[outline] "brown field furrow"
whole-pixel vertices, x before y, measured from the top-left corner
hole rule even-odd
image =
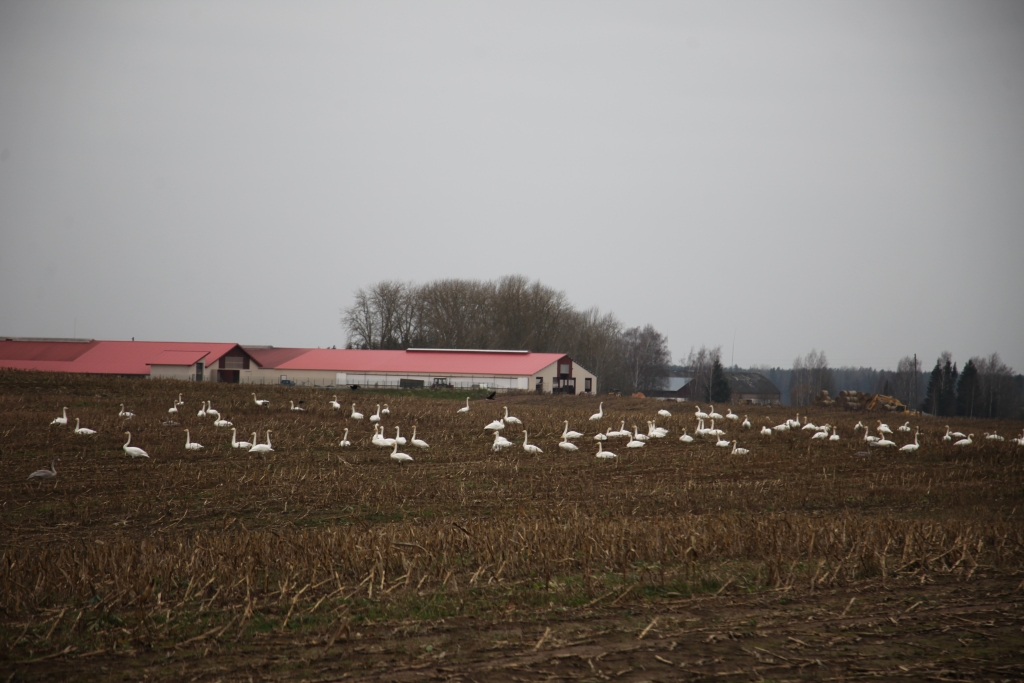
[[[591,424],[598,398],[524,395],[472,401],[469,415],[455,413],[465,395],[343,392],[340,412],[326,404],[334,392],[286,387],[259,387],[272,409],[256,407],[246,386],[0,372],[0,535],[0,669],[21,679],[134,677],[219,679],[424,680],[464,675],[471,680],[703,678],[1019,677],[1024,525],[1019,521],[1024,495],[1023,449],[979,438],[985,432],[1020,433],[1019,423],[909,417],[921,430],[921,449],[914,455],[868,448],[852,425],[886,418],[895,429],[906,417],[809,409],[811,420],[839,426],[840,442],[813,442],[802,429],[763,438],[757,431],[796,414],[785,408],[732,407],[755,424],[749,432],[728,421],[722,428],[752,453],[740,457],[704,438],[688,445],[677,440],[684,427],[694,432],[693,405],[603,396],[606,419]],[[383,421],[387,436],[418,434],[431,448],[401,447],[414,461],[400,466],[370,441],[372,426],[348,417],[353,400],[367,416],[385,401],[393,413]],[[634,451],[619,437],[605,443],[619,458],[598,461],[594,431],[646,425],[666,405],[674,416],[656,421],[671,434]],[[197,416],[200,400],[209,400],[245,439],[270,430],[274,452],[256,455],[230,446],[231,432]],[[519,429],[504,430],[514,446],[496,454],[484,425],[500,416],[505,404],[521,419],[543,455],[526,454]],[[81,437],[50,423],[63,407],[99,434]],[[964,450],[940,441],[947,422],[977,438]],[[571,454],[557,447],[565,420],[585,435]],[[129,459],[122,449],[126,429],[151,458]],[[58,475],[49,481],[26,480],[55,457]],[[187,403],[173,419],[166,410],[181,391]],[[138,416],[127,422],[116,417],[121,401]],[[185,451],[185,428],[203,450]],[[305,412],[288,411],[288,400],[302,401]],[[347,427],[352,447],[337,446]]]

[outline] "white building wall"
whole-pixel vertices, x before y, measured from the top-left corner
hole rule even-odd
[[[195,380],[196,369],[194,365],[189,366],[171,365],[150,365],[150,378],[186,380]]]

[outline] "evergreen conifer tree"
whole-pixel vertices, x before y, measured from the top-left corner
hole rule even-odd
[[[731,397],[731,389],[721,364],[718,358],[716,358],[712,367],[709,402],[728,403]]]
[[[978,372],[973,360],[969,360],[960,374],[957,385],[956,414],[962,416],[973,417],[975,409],[975,403],[978,398],[977,394],[978,388]]]
[[[959,374],[954,363],[947,358],[943,371],[940,401],[940,415],[949,416],[956,414],[956,386]]]
[[[939,405],[942,383],[942,369],[941,362],[937,361],[931,373],[926,392],[926,396],[920,408],[922,412],[928,413],[932,415],[938,415]]]

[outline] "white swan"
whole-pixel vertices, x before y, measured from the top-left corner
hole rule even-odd
[[[618,437],[632,437],[629,431],[624,429],[624,421],[625,420],[621,421],[619,430],[611,432],[607,435]]]
[[[380,432],[375,444],[382,448],[390,448],[398,444],[395,439],[385,437],[383,431],[383,426]]]
[[[205,418],[207,414],[205,401],[203,402],[200,409],[197,413],[197,417],[204,418]]]
[[[840,441],[840,437],[838,433],[838,429],[833,426],[832,432],[828,438],[829,442],[836,442]]]
[[[184,429],[186,434],[186,438],[185,449],[190,450],[197,451],[203,448],[203,445],[196,442],[192,442],[190,439],[190,434],[188,428]]]
[[[686,428],[684,428],[683,433],[679,438],[680,441],[686,443],[691,443],[694,441],[693,437],[687,434]]]
[[[469,402],[470,400],[468,396],[466,399],[466,405],[458,410],[457,413],[468,413],[470,409]]]
[[[365,417],[363,414],[356,411],[356,404],[353,402],[351,412],[350,418],[357,420],[361,420]]]
[[[122,402],[120,405],[120,411],[117,415],[123,419],[129,419],[134,418],[135,414],[131,412],[125,410],[125,406]]]
[[[233,426],[233,423],[227,420],[217,417],[219,418],[213,422],[214,426],[220,427],[224,428]]]
[[[723,416],[715,411],[713,405],[712,405],[708,414],[708,418],[713,420],[716,419],[720,420],[723,419]]]
[[[206,414],[208,416],[213,416],[217,418],[221,417],[220,416],[220,412],[212,408],[212,401],[207,401]]]
[[[906,421],[903,425],[898,428],[898,431],[908,433],[912,430],[909,424],[909,421]]]
[[[630,435],[630,439],[626,445],[627,448],[642,448],[646,446],[646,444],[644,441],[634,438],[635,434],[634,435]],[[636,429],[634,425],[634,433]],[[626,433],[629,435],[629,432]]]
[[[371,415],[369,419],[371,423],[375,423],[380,422],[381,416],[380,417],[381,409],[381,405],[377,403],[377,410],[375,414]]]
[[[669,433],[668,429],[657,426],[653,420],[648,423],[648,435],[655,438],[665,438]]]
[[[123,446],[125,453],[133,458],[140,457],[144,457],[149,458],[150,456],[143,449],[136,447],[130,447],[131,435],[129,431],[124,433],[128,435],[128,439]]]
[[[384,404],[383,409],[379,412],[381,412],[381,415],[390,415],[390,408],[389,410],[388,404]]]
[[[93,435],[97,433],[96,431],[91,429],[87,428],[80,427],[80,419],[76,417],[76,425],[74,431],[75,434],[82,435]]]
[[[728,409],[725,418],[734,421],[738,421],[740,417],[736,414],[732,413],[731,409]]]
[[[484,427],[484,431],[491,430],[499,431],[505,429],[505,424],[502,419],[498,419],[492,421]]]
[[[886,434],[891,435],[893,432],[887,424],[883,423],[878,419],[878,426],[876,429],[877,432],[881,434]]]
[[[55,418],[51,421],[50,425],[57,425],[64,426],[68,424],[68,420],[66,412],[68,407],[63,407],[63,412],[62,416]]]
[[[744,418],[740,426],[744,429],[749,429],[753,426],[752,425],[747,416],[748,415],[744,415]]]
[[[512,424],[522,425],[522,421],[518,418],[514,416],[509,416],[507,405],[504,408],[504,422]]]
[[[255,444],[250,448],[248,452],[253,453],[265,453],[273,451],[271,443],[270,435],[272,431],[268,429],[266,435],[266,444]]]
[[[497,452],[503,449],[512,445],[512,443],[498,432],[494,432],[495,439],[491,447],[492,452]]]
[[[405,453],[399,453],[397,449],[398,449],[398,443],[396,442],[393,447],[393,450],[390,456],[391,459],[396,461],[400,464],[413,461],[412,457]]]
[[[28,476],[28,480],[37,479],[50,479],[56,477],[57,473],[55,467],[55,463],[60,457],[56,457],[51,461],[51,465],[49,469],[44,468],[35,471]]]
[[[337,395],[334,395],[332,400],[328,402],[334,410],[340,410],[342,406],[337,399]]]
[[[658,415],[666,418],[670,418],[672,416],[671,412],[666,409],[660,409],[657,413]]]
[[[772,428],[776,432],[785,432],[790,430],[790,426],[789,421],[776,426]]]
[[[826,440],[829,435],[829,427],[826,425],[823,430],[818,431],[811,436],[811,440]]]
[[[348,438],[349,429],[345,427],[345,431],[343,436],[339,443],[339,446],[344,447],[349,447],[352,445]]]
[[[578,447],[568,441],[566,436],[564,434],[562,440],[558,445],[560,449],[571,452],[578,451]]]
[[[892,441],[884,438],[880,438],[868,443],[870,447],[879,447],[881,448],[894,447],[897,445]]]
[[[179,412],[178,409],[179,403],[175,401],[175,404],[170,408],[166,411],[170,414],[176,414]]]
[[[400,436],[400,426],[395,426],[396,432],[395,442],[399,445],[403,446],[407,444],[407,440],[403,437]]]
[[[258,399],[254,393],[252,393],[252,396],[256,405],[260,407],[269,407],[270,401],[263,399]]]
[[[732,443],[733,448],[732,449],[731,454],[736,455],[748,455],[750,450],[743,448],[737,448],[737,441],[733,440]]]
[[[524,438],[523,446],[523,450],[529,453],[534,455],[543,453],[542,449],[535,445],[528,444],[528,434],[527,430],[523,430]]]
[[[763,436],[771,437],[773,434],[773,430],[769,427],[765,426],[760,430],[760,434]]]
[[[603,401],[599,405],[599,411],[596,413],[591,415],[589,418],[590,421],[597,421],[603,419]]]
[[[412,437],[409,442],[414,446],[421,449],[425,450],[429,448],[429,444],[421,439],[417,439],[416,434],[416,430],[417,428],[414,424],[413,430]]]
[[[909,453],[916,452],[919,448],[919,444],[918,439],[919,429],[915,432],[914,439],[914,443],[905,445],[898,450],[901,452]]]
[[[612,459],[618,457],[614,452],[608,451],[603,450],[602,444],[599,441],[598,446],[598,450],[596,454],[596,458],[607,459]]]
[[[645,442],[649,440],[648,436],[644,434],[640,434],[636,425],[634,423],[633,428],[633,433],[630,435],[632,440],[635,440]]]
[[[869,444],[869,445],[878,441],[879,441],[879,437],[871,436],[865,426],[865,431],[864,435],[863,440]]]
[[[245,441],[237,441],[236,436],[236,428],[232,427],[232,439],[231,444],[233,448],[241,448],[248,449],[252,447],[252,443]],[[255,441],[255,434],[254,432],[251,438]]]
[[[610,437],[611,428],[609,427],[604,434],[599,432],[593,437],[595,441],[605,441]]]
[[[699,406],[696,406],[695,417],[699,420],[706,419],[710,416],[708,414],[702,411]]]
[[[733,443],[721,437],[719,437],[715,444],[716,447],[729,448]]]
[[[999,435],[995,432],[990,434],[985,432],[985,440],[1005,442],[1005,438]],[[76,423],[77,425],[77,418]]]
[[[300,406],[297,406],[293,403],[295,402],[291,400],[289,401],[290,405],[290,410],[296,412],[305,412],[304,408]]]
[[[953,445],[962,447],[971,445],[973,442],[973,434],[970,435],[960,440],[956,441]]]
[[[584,434],[568,429],[568,423],[567,419],[564,423],[563,438],[574,439],[581,438]]]

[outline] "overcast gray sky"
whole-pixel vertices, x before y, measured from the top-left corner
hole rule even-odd
[[[302,347],[345,343],[338,316],[356,288],[384,279],[489,278],[518,272],[566,292],[575,305],[613,311],[628,325],[651,323],[668,336],[675,360],[695,345],[720,345],[737,364],[786,365],[813,348],[825,350],[832,364],[894,367],[902,355],[918,353],[927,370],[944,348],[962,365],[968,356],[997,352],[1018,371],[1024,371],[1024,3],[1018,2],[484,2],[30,2],[0,2],[0,335],[218,341]]]

